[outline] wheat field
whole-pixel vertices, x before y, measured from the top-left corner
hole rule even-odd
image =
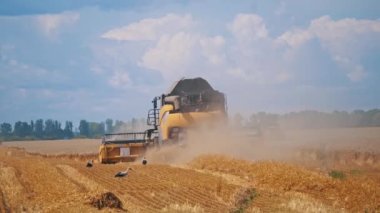
[[[95,161],[93,168],[86,168],[87,159],[95,159],[99,140],[73,140],[65,141],[5,142],[0,145],[0,212],[154,212],[366,212],[380,212],[380,152],[363,150],[347,149],[320,150],[314,147],[296,149],[293,158],[252,160],[234,155],[202,153],[183,163],[177,163],[154,160],[154,158],[148,158],[149,162],[145,167],[138,162],[110,164],[100,164]],[[112,193],[120,200],[122,208],[98,208],[91,204],[94,199],[105,193]],[[114,174],[127,168],[132,168],[127,177],[115,179]],[[375,148],[380,138],[371,135],[372,144]],[[332,177],[331,171],[341,172],[343,176]],[[297,137],[294,132],[286,140]],[[178,150],[178,155],[187,150]],[[158,152],[160,157],[166,152]],[[260,140],[259,144],[269,142]],[[257,144],[251,148],[259,148]],[[337,138],[335,131],[333,138]],[[368,131],[364,129],[356,131]]]

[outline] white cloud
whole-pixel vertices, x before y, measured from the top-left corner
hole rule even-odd
[[[238,14],[230,25],[229,28],[230,30],[237,39],[239,41],[244,42],[248,42],[260,39],[265,38],[268,36],[268,32],[262,18],[259,16],[255,14]]]
[[[276,42],[279,43],[284,43],[288,45],[293,48],[298,47],[302,45],[306,42],[313,38],[313,35],[310,31],[306,30],[298,29],[294,29],[284,33],[276,39]]]
[[[368,37],[380,38],[380,20],[359,20],[351,18],[348,18],[335,21],[328,16],[322,16],[322,17],[312,20],[308,28],[291,30],[284,33],[276,39],[276,43],[285,43],[291,48],[296,48],[301,46],[313,38],[318,39],[322,47],[326,49],[331,56],[332,59],[345,71],[348,78],[352,81],[358,81],[364,78],[368,73],[360,63],[360,57],[362,53],[366,51],[368,41],[362,38]],[[374,46],[380,39],[375,40]]]
[[[108,81],[110,85],[116,88],[126,88],[130,86],[131,82],[131,80],[127,72],[125,71],[117,71],[113,73],[112,77]]]
[[[211,36],[203,34],[193,26],[198,26],[189,14],[184,16],[172,14],[154,19],[144,19],[122,28],[112,30],[104,34],[103,37],[118,40],[149,40],[154,41],[142,47],[137,64],[143,68],[159,72],[167,83],[184,76],[191,77],[198,75],[207,78],[216,77],[226,82],[237,81],[260,86],[275,84],[281,84],[297,78],[297,73],[302,71],[293,69],[302,62],[297,57],[297,51],[310,40],[315,39],[321,46],[342,69],[349,80],[354,81],[360,81],[368,75],[364,66],[360,64],[360,45],[351,50],[350,42],[360,43],[359,35],[377,32],[379,28],[376,21],[345,19],[334,21],[325,16],[311,21],[309,26],[305,28],[294,28],[275,38],[270,36],[262,17],[256,14],[237,14],[231,22],[226,24],[227,30],[223,33],[231,33],[232,37],[222,33]],[[123,75],[115,69],[109,82],[113,87],[122,87],[127,84],[134,85],[127,71]],[[307,48],[301,51],[315,51]],[[169,22],[173,27],[169,28]],[[121,55],[126,55],[128,51]],[[120,51],[115,54],[120,55]]]
[[[130,73],[131,68],[130,67],[131,61],[137,61],[139,57],[133,56],[137,52],[142,50],[138,49],[134,46],[132,47],[125,43],[114,42],[114,44],[107,42],[101,41],[104,43],[100,43],[90,46],[93,54],[94,60],[91,62],[90,69],[94,74],[105,79],[105,84],[117,89],[123,89],[130,88],[133,83]]]
[[[187,15],[181,16],[174,14],[168,14],[163,17],[159,18],[154,18],[144,19],[140,21],[127,25],[127,26],[110,30],[102,35],[102,39],[103,38],[114,40],[129,40],[133,41],[146,40],[156,40],[161,36],[167,34],[171,34],[176,33],[182,31],[186,31],[192,28],[194,24],[194,22],[191,15]]]
[[[165,35],[160,38],[157,43],[156,46],[146,51],[142,58],[140,66],[154,70],[160,71],[162,75],[166,79],[176,79],[182,76],[185,72],[192,64],[190,63],[194,54],[194,49],[198,43],[199,39],[199,36],[192,34],[181,32],[173,35]]]
[[[211,38],[206,37],[201,39],[200,42],[201,47],[203,56],[207,58],[210,63],[214,65],[218,65],[223,64],[226,58],[225,49],[226,40],[221,36],[216,36],[214,37],[209,37]]]
[[[69,25],[76,23],[79,19],[80,17],[79,13],[71,12],[64,12],[60,14],[52,14],[38,15],[35,19],[38,26],[43,33],[48,37],[54,37],[62,26]]]
[[[332,59],[336,62],[345,70],[347,71],[347,77],[353,82],[362,80],[363,78],[367,76],[367,73],[361,65],[353,63],[352,60],[349,59],[342,56],[337,55]]]
[[[234,37],[226,42],[225,54],[226,56],[225,73],[238,80],[248,82],[257,85],[277,84],[285,82],[292,78],[292,74],[287,67],[287,63],[283,54],[282,53],[283,50],[277,46],[269,34],[265,24],[263,18],[256,14],[237,14],[232,23],[228,24],[227,27],[234,36]]]
[[[161,35],[154,47],[148,49],[143,55],[139,65],[149,69],[159,71],[163,78],[168,81],[176,80],[181,77],[188,76],[201,75],[205,77],[214,76],[225,78],[226,82],[231,77],[240,80],[262,84],[280,83],[286,81],[290,78],[290,74],[280,65],[281,61],[280,55],[273,49],[271,40],[261,17],[255,14],[237,14],[232,23],[228,24],[227,28],[231,31],[234,36],[229,40],[220,35],[214,36],[209,36],[201,34],[197,32],[179,32],[169,35]],[[271,63],[275,60],[280,63]]]
[[[313,38],[319,39],[323,45],[324,45],[332,51],[340,51],[339,47],[340,48],[345,48],[347,45],[347,43],[351,43],[357,41],[360,36],[371,33],[380,33],[380,20],[360,20],[347,18],[336,21],[332,20],[329,16],[322,16],[322,17],[312,20],[308,28],[303,30],[304,29],[296,29],[287,31],[277,38],[277,42],[283,42],[287,44],[292,47],[296,47],[301,45],[305,43]]]
[[[343,19],[336,21],[332,20],[329,16],[324,16],[319,18],[312,21],[310,25],[309,30],[317,37],[324,42],[332,43],[337,42],[341,43],[342,42],[348,42],[353,39],[355,39],[359,36],[364,34],[373,32],[380,33],[380,20],[358,20],[353,18],[349,18]]]
[[[145,19],[131,24],[126,27],[112,30],[102,35],[103,38],[119,40],[154,40],[153,46],[148,47],[142,55],[138,63],[139,66],[148,69],[158,71],[166,81],[172,81],[185,76],[189,76],[201,75],[205,77],[212,75],[223,76],[228,79],[230,75],[243,80],[265,84],[273,82],[277,83],[285,81],[291,76],[282,69],[277,71],[277,66],[272,63],[266,64],[269,60],[276,58],[277,53],[272,53],[273,49],[267,30],[262,18],[255,14],[238,14],[234,19],[227,27],[234,37],[228,40],[222,35],[210,36],[202,34],[193,27],[197,25],[189,14],[185,16],[171,14],[155,19]],[[233,73],[238,69],[239,73]]]
[[[12,57],[13,58],[9,57],[4,60],[0,61],[0,70],[3,70],[0,73],[0,79],[2,79],[4,85],[14,87],[28,85],[41,85],[45,86],[47,84],[52,83],[56,83],[60,84],[68,80],[67,76],[59,70],[53,70],[31,64],[27,64]]]
[[[234,36],[229,40],[220,35],[216,36],[209,36],[203,35],[197,32],[183,32],[179,31],[171,35],[161,35],[154,47],[148,49],[143,55],[139,65],[142,67],[159,71],[163,78],[167,80],[175,80],[184,76],[201,75],[205,77],[213,75],[225,76],[226,80],[231,76],[238,79],[251,82],[258,82],[262,84],[271,83],[277,83],[285,81],[289,78],[289,74],[281,70],[277,69],[279,65],[270,62],[277,53],[272,52],[271,42],[265,25],[261,17],[255,14],[238,14],[232,23],[226,26]],[[269,55],[264,54],[269,52]]]

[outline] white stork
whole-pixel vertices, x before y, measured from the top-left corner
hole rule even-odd
[[[91,159],[92,160],[88,160],[86,166],[87,167],[93,167],[93,160]]]
[[[147,161],[145,157],[143,157],[142,162],[143,165],[146,165],[147,163]]]
[[[128,172],[131,170],[133,170],[133,169],[129,167],[129,168],[124,171],[120,171],[114,175],[116,176],[114,177],[121,177],[128,176]]]

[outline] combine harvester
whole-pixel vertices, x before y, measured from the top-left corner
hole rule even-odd
[[[190,129],[202,125],[210,123],[220,122],[224,123],[227,119],[227,108],[225,94],[213,89],[207,81],[202,78],[195,78],[193,79],[182,79],[174,84],[167,94],[164,94],[153,99],[153,109],[149,110],[147,120],[147,124],[154,127],[143,132],[120,133],[112,134],[105,134],[102,140],[102,143],[99,149],[99,162],[104,163],[113,163],[123,161],[132,161],[143,156],[147,149],[151,147],[159,147],[163,145],[181,143],[186,137],[186,132]],[[161,106],[158,108],[159,101]]]

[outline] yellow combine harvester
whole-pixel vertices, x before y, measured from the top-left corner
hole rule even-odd
[[[193,79],[182,79],[174,84],[171,88],[168,93],[164,94],[153,99],[153,109],[149,110],[148,114],[147,123],[154,127],[143,132],[122,133],[110,134],[104,135],[99,151],[99,161],[103,163],[112,163],[122,161],[132,161],[142,156],[146,151],[150,147],[181,142],[186,137],[186,133],[188,129],[196,127],[203,124],[224,121],[226,118],[226,103],[225,94],[213,89],[207,81],[201,78],[195,78]],[[157,107],[159,100],[161,104],[160,108]]]

